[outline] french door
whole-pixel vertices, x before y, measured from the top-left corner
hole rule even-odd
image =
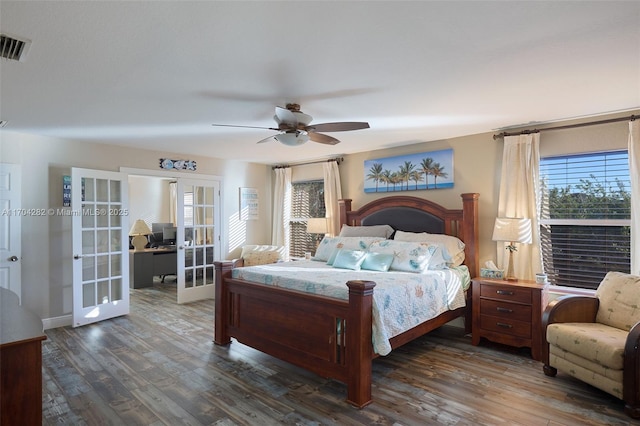
[[[129,308],[128,203],[128,179],[125,173],[72,168],[72,242],[73,264],[73,327],[80,326],[130,313]]]
[[[201,179],[179,178],[177,182],[177,271],[177,302],[180,304],[214,297],[214,267],[213,262],[220,259],[220,189],[219,182]]]

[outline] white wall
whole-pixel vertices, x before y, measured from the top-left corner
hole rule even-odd
[[[62,175],[69,175],[72,167],[117,171],[122,167],[153,170],[158,171],[159,158],[167,157],[197,160],[197,171],[193,173],[194,177],[202,174],[222,177],[223,222],[221,251],[224,258],[237,256],[243,243],[265,244],[270,242],[271,214],[271,168],[265,165],[192,156],[181,154],[116,147],[98,144],[64,140],[0,131],[0,162],[22,164],[22,208],[62,209]],[[47,217],[24,217],[22,224],[22,304],[43,319],[55,324],[57,318],[63,318],[71,314],[72,292],[71,216],[52,215]],[[253,187],[258,189],[260,200],[260,215],[257,221],[240,221],[238,217],[239,199],[238,187]]]
[[[130,227],[136,220],[141,219],[145,221],[150,228],[153,222],[163,223],[171,222],[170,217],[170,185],[171,179],[156,177],[140,176],[130,175],[128,180],[129,182],[129,214]]]

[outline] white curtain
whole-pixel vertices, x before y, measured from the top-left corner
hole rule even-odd
[[[514,273],[517,278],[531,280],[535,279],[535,274],[543,271],[539,231],[539,212],[540,206],[539,179],[539,133],[505,137],[498,205],[498,217],[531,218],[532,234],[532,244],[517,244],[517,251],[514,255]],[[498,242],[497,247],[497,255],[498,265],[505,269],[508,262],[508,254],[505,248],[506,243]]]
[[[629,122],[628,152],[631,187],[631,274],[640,275],[640,120],[637,119]]]
[[[339,214],[339,209],[338,200],[342,198],[340,176],[337,161],[330,161],[323,164],[324,182],[324,192],[328,234],[333,236],[338,235],[340,231]]]
[[[275,168],[275,183],[273,205],[272,240],[272,245],[282,246],[284,248],[282,255],[285,260],[289,259],[290,220],[291,214],[291,195],[292,191],[291,180],[291,169],[288,167],[284,168]]]

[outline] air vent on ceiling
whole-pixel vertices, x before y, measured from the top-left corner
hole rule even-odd
[[[31,44],[31,40],[22,40],[15,37],[4,34],[0,34],[0,58],[9,59],[7,60],[23,61],[25,60],[27,53]]]

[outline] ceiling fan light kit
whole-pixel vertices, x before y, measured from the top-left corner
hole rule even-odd
[[[284,133],[277,135],[273,136],[277,141],[285,145],[290,146],[297,146],[301,145],[305,143],[309,140],[309,135],[305,133]]]
[[[260,143],[276,140],[287,146],[298,146],[303,144],[310,140],[314,142],[330,145],[335,145],[341,141],[331,136],[320,133],[317,131],[328,132],[332,132],[356,130],[369,128],[368,122],[346,122],[324,123],[310,125],[313,117],[300,111],[300,104],[288,103],[285,108],[277,106],[275,109],[274,121],[278,124],[278,128],[268,127],[249,126],[220,124],[213,124],[213,126],[249,128],[256,128],[280,131],[279,134],[257,141]]]

